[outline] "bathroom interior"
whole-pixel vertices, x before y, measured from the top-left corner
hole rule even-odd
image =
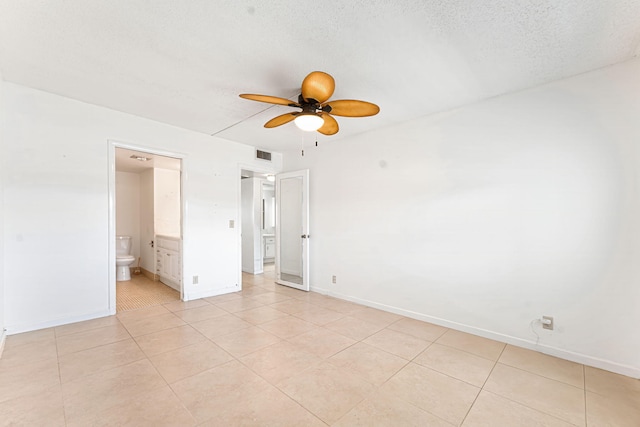
[[[241,203],[242,237],[242,269],[244,273],[255,275],[259,274],[274,275],[275,263],[275,176],[271,174],[260,173],[247,170],[241,170]]]
[[[116,311],[118,312],[180,300],[182,288],[181,271],[182,260],[181,251],[181,159],[121,148],[116,148],[116,198]]]

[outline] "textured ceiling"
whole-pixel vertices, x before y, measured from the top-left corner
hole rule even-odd
[[[319,141],[338,140],[348,135],[448,109],[627,60],[640,52],[640,0],[513,0],[321,1],[279,0],[263,1],[215,0],[0,0],[0,70],[5,80],[201,132],[281,152],[299,147],[303,136],[292,123],[275,129],[263,129],[263,122],[292,109],[239,99],[238,93],[259,93],[295,99],[304,76],[314,70],[326,71],[336,78],[336,90],[332,99],[353,98],[375,102],[382,108],[379,116],[358,119],[338,118],[342,130],[333,137],[318,136]],[[315,136],[304,134],[309,143]]]

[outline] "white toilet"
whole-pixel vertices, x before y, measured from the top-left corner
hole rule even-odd
[[[131,245],[131,236],[116,236],[116,281],[127,281],[131,280],[130,270],[130,266],[135,260],[134,256],[130,255]]]

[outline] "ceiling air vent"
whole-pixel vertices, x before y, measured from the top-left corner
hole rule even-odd
[[[258,150],[256,150],[256,157],[260,159],[271,161],[272,153],[264,151]]]

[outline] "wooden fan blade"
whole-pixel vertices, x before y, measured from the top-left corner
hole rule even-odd
[[[356,100],[338,100],[324,103],[322,107],[327,105],[331,107],[330,113],[333,115],[349,117],[361,117],[372,116],[378,113],[380,109],[377,105],[369,102]]]
[[[287,113],[276,117],[268,121],[264,126],[266,128],[273,128],[287,123],[294,120],[295,118],[299,113],[295,112],[293,113]]]
[[[294,107],[299,107],[300,105],[296,102],[283,98],[272,96],[263,95],[255,94],[240,94],[239,96],[242,98],[261,102],[279,105],[284,105]]]
[[[303,99],[308,100],[313,99],[321,103],[327,101],[331,96],[335,89],[335,81],[332,76],[326,73],[318,71],[314,71],[305,77],[303,81],[301,90]]]
[[[334,135],[339,131],[339,127],[337,121],[331,115],[327,113],[321,112],[320,114],[324,121],[324,125],[317,130],[319,132],[325,135]]]

